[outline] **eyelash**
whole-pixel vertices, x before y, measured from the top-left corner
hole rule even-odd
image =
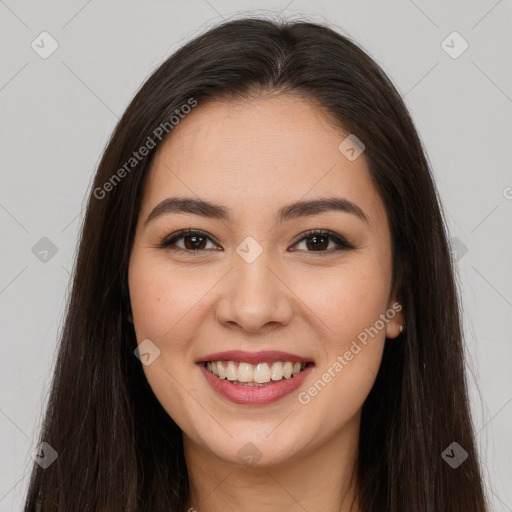
[[[314,236],[326,237],[332,240],[338,245],[334,250],[314,251],[306,251],[306,252],[318,255],[328,255],[339,251],[355,249],[355,246],[339,235],[329,230],[309,230],[301,235],[301,237],[292,245],[295,245]],[[159,248],[171,250],[172,251],[183,252],[191,256],[197,256],[202,254],[206,249],[191,250],[178,247],[170,247],[173,245],[179,240],[188,236],[192,236],[196,235],[204,237],[218,245],[216,241],[210,237],[207,233],[198,230],[186,229],[171,235],[163,240],[159,246]]]

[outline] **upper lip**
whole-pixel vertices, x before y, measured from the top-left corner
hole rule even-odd
[[[270,351],[250,352],[239,350],[226,351],[213,353],[199,359],[195,362],[200,363],[205,362],[226,361],[245,362],[251,364],[255,364],[263,362],[277,362],[281,361],[302,362],[304,363],[313,362],[312,358],[303,357],[293,354],[281,351]]]

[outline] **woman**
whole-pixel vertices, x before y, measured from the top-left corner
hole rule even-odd
[[[35,463],[25,511],[147,511],[290,510],[418,512],[482,512],[486,509],[465,384],[459,305],[442,209],[421,142],[400,96],[379,66],[356,43],[324,26],[306,22],[282,23],[247,18],[223,23],[185,45],[160,66],[140,89],[116,127],[98,168],[87,207],[51,394],[40,440],[56,451],[57,457],[47,468]]]

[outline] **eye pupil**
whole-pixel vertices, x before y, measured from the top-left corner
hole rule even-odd
[[[328,245],[328,237],[324,236],[318,236],[314,235],[309,237],[308,240],[314,240],[312,246],[314,250],[323,249],[327,248],[326,247],[325,243],[317,243],[319,239],[324,241],[325,242],[327,239],[327,247]],[[308,242],[308,247],[309,249],[310,245]]]
[[[198,247],[196,244],[198,239],[204,239],[202,240],[204,243],[205,237],[198,235],[186,235],[183,237],[185,241],[189,240],[194,239],[194,242],[192,242],[192,247],[189,247],[190,243],[189,245],[186,241],[185,243],[185,247],[189,250],[198,250],[196,249],[202,250],[204,247],[202,245]]]

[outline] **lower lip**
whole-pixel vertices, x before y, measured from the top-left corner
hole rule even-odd
[[[294,391],[301,385],[312,369],[313,365],[309,366],[300,373],[293,377],[288,379],[284,378],[279,381],[264,387],[253,387],[236,385],[225,379],[221,379],[210,372],[204,365],[204,363],[198,363],[207,381],[215,391],[225,398],[237,404],[252,405],[265,405],[275,402]]]

